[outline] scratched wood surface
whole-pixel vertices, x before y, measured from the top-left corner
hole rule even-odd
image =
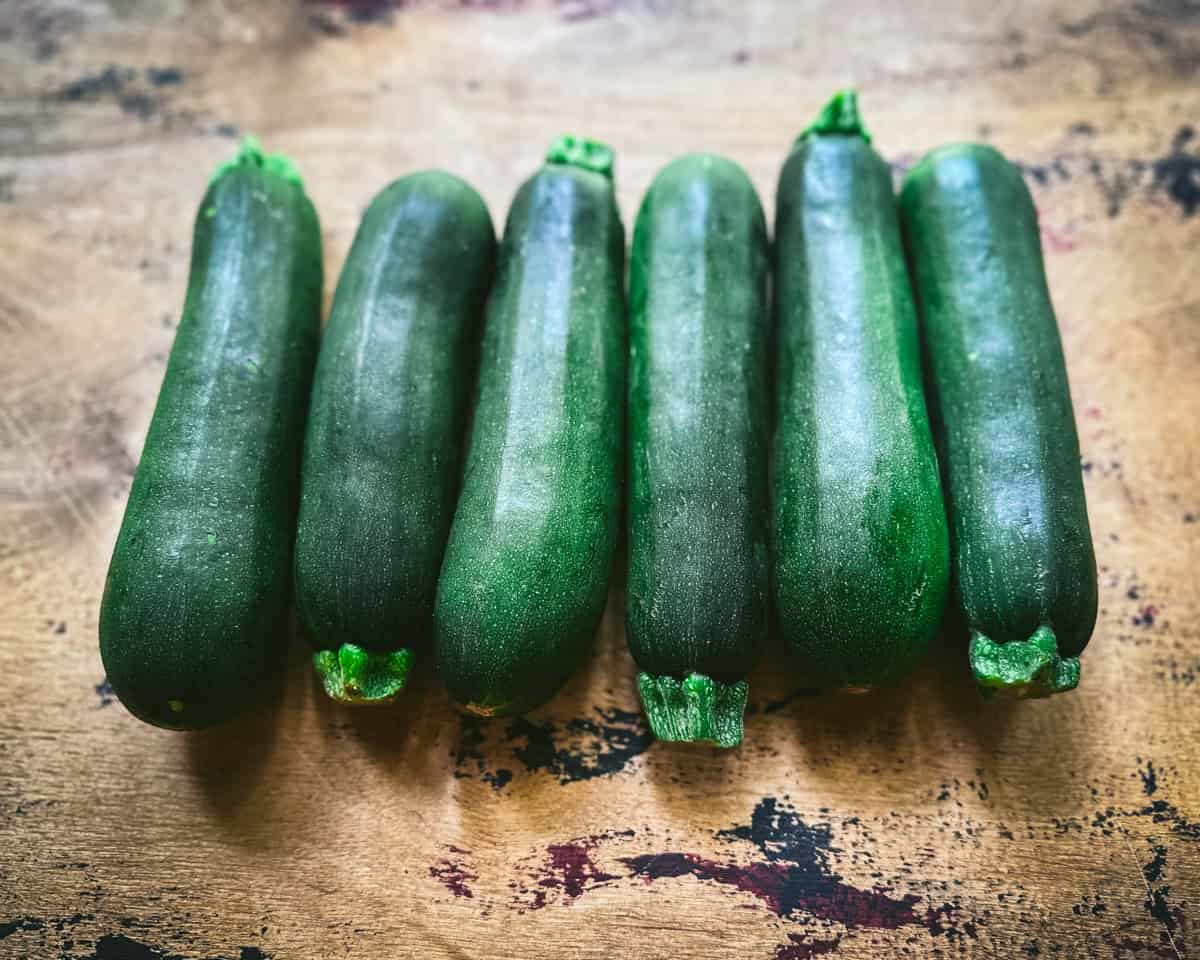
[[[161,960],[357,957],[805,958],[809,957],[1200,957],[1200,462],[1195,421],[1200,401],[1200,6],[1187,0],[932,3],[663,0],[415,0],[398,6],[218,0],[4,0],[0,15],[0,957]],[[1023,164],[1037,202],[1074,393],[1101,578],[1101,615],[1077,693],[1048,702],[984,706],[969,685],[961,638],[951,637],[903,687],[869,696],[807,696],[779,654],[753,674],[744,748],[726,754],[653,743],[638,713],[617,585],[593,655],[560,696],[528,718],[487,723],[460,717],[425,668],[395,710],[351,713],[322,700],[297,638],[285,673],[251,713],[226,728],[184,736],[139,725],[111,698],[97,652],[95,624],[105,570],[183,299],[193,210],[209,172],[247,131],[298,160],[323,220],[328,297],[363,208],[385,182],[417,167],[444,166],[477,184],[497,220],[553,135],[568,129],[604,139],[617,148],[619,197],[627,224],[654,171],[680,151],[715,149],[746,165],[771,211],[775,176],[791,140],[835,86],[856,83],[878,147],[901,169],[930,147],[954,138],[991,140]]]

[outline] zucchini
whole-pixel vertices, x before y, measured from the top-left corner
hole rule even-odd
[[[934,447],[923,392],[918,326],[906,268],[889,167],[871,147],[852,92],[838,93],[794,145],[778,184],[775,259],[777,353],[773,488],[773,606],[778,629],[798,658],[809,684],[822,687],[863,689],[894,683],[916,664],[937,631],[948,591],[949,572],[947,531]]]
[[[471,391],[481,314],[496,252],[493,227],[484,202],[470,186],[445,172],[429,171],[402,178],[383,190],[367,209],[341,274],[317,362],[305,443],[295,560],[296,607],[301,621],[317,650],[313,662],[329,696],[344,703],[380,703],[391,699],[404,687],[414,650],[431,644],[437,580],[460,479],[462,435]]]
[[[215,172],[196,219],[186,301],[110,565],[99,618],[100,650],[109,681],[125,706],[143,721],[173,729],[200,728],[223,721],[252,703],[269,671],[281,669],[288,633],[291,565],[304,420],[319,331],[322,288],[321,242],[317,216],[293,164],[278,155],[266,156],[249,140],[236,158]]]
[[[970,634],[970,662],[980,689],[1018,696],[1044,696],[1077,686],[1080,654],[1092,633],[1097,613],[1097,574],[1083,487],[1077,434],[1059,335],[1044,272],[1036,210],[1020,172],[991,147],[965,143],[930,152],[906,177],[901,194],[901,211],[927,351],[935,425],[944,472],[957,594]]]
[[[484,716],[524,712],[547,700],[566,680],[589,645],[605,604],[619,516],[624,376],[623,232],[612,187],[612,152],[600,143],[563,137],[552,146],[542,169],[521,186],[512,204],[499,252],[496,283],[489,299],[470,449],[463,484],[438,584],[435,650],[437,668],[452,695],[470,711]]]
[[[643,705],[655,736],[665,740],[707,740],[728,748],[741,742],[748,673],[764,650],[769,622],[767,439],[761,428],[769,415],[766,363],[768,242],[763,212],[753,185],[739,166],[719,156],[693,155],[677,159],[657,175],[643,201],[635,226],[630,266],[629,517],[626,632],[633,657],[641,669],[638,680]]]

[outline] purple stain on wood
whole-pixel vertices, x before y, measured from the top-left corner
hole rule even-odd
[[[1154,626],[1156,617],[1159,611],[1157,607],[1153,605],[1144,605],[1141,609],[1138,614],[1131,618],[1131,621],[1134,626],[1145,627],[1150,627]]]
[[[450,855],[440,859],[428,869],[430,876],[439,882],[457,898],[474,898],[474,894],[468,883],[478,880],[478,875],[468,864],[471,852],[450,844],[446,849]]]
[[[911,894],[898,899],[878,890],[863,890],[841,882],[836,875],[812,869],[810,864],[790,864],[779,862],[760,862],[747,864],[721,863],[687,853],[661,853],[625,858],[621,861],[648,884],[661,879],[689,876],[727,886],[752,895],[763,902],[775,914],[788,920],[804,914],[843,924],[849,928],[894,929],[907,925],[922,925],[924,920],[913,910],[919,899]]]
[[[527,882],[509,884],[514,893],[512,906],[520,912],[540,909],[552,902],[571,904],[590,889],[621,879],[620,875],[609,873],[596,862],[595,851],[603,842],[634,836],[634,830],[622,830],[576,838],[546,846],[544,855],[530,873]]]
[[[860,889],[844,882],[831,868],[828,855],[834,851],[829,825],[808,825],[795,812],[770,797],[763,799],[754,810],[749,824],[717,832],[716,837],[729,841],[746,841],[757,847],[763,859],[748,863],[720,862],[689,853],[670,852],[623,858],[621,862],[646,883],[686,876],[723,885],[756,897],[780,918],[791,919],[806,915],[841,924],[850,929],[894,929],[908,925],[925,925],[926,919],[915,910],[920,899],[912,894],[897,898],[879,889]]]
[[[593,840],[580,842],[551,845],[547,847],[547,857],[548,871],[538,882],[541,886],[561,890],[567,901],[577,900],[590,887],[617,879],[615,875],[609,874],[600,869],[591,857],[596,844]]]

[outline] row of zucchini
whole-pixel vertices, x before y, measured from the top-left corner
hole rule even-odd
[[[975,677],[985,691],[1033,697],[1073,688],[1096,615],[1096,574],[1063,356],[1044,275],[1035,209],[1019,171],[988,146],[962,145],[935,150],[909,173],[897,202],[888,165],[872,148],[851,93],[838,94],[796,142],[780,175],[773,245],[752,183],[735,163],[708,154],[673,161],[650,185],[634,227],[626,309],[624,233],[614,196],[612,151],[592,141],[561,138],[514,199],[499,248],[485,204],[464,181],[437,171],[396,180],[368,208],[344,265],[324,337],[318,335],[323,273],[317,217],[293,165],[250,144],[214,175],[197,219],[187,300],[110,567],[100,619],[101,650],[111,684],[133,714],[163,727],[194,728],[222,721],[255,698],[264,674],[279,667],[292,594],[327,693],[344,703],[385,702],[404,688],[415,650],[430,650],[452,696],[478,715],[521,713],[548,700],[581,661],[605,607],[626,489],[626,630],[649,723],[659,738],[739,744],[749,673],[774,629],[794,651],[798,679],[810,686],[865,689],[896,682],[916,665],[940,625],[953,579]]]

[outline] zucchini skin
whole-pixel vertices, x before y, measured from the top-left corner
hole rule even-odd
[[[249,145],[212,180],[197,217],[185,305],[108,572],[99,620],[100,650],[109,681],[125,706],[144,722],[175,729],[201,728],[226,720],[254,701],[268,671],[281,669],[288,633],[292,549],[304,421],[320,322],[322,271],[320,233],[316,213],[290,165]]]
[[[619,518],[623,435],[624,349],[623,232],[611,183],[611,154],[600,145],[565,138],[554,145],[543,168],[520,188],[510,210],[498,257],[497,278],[489,299],[469,457],[438,587],[435,652],[438,671],[452,695],[469,710],[484,716],[529,711],[554,695],[587,650],[605,605]]]
[[[318,357],[305,442],[295,559],[296,607],[302,623],[318,653],[314,661],[331,696],[347,703],[387,701],[403,688],[413,651],[431,645],[437,581],[460,480],[462,438],[474,377],[483,305],[494,266],[496,236],[485,203],[469,185],[448,173],[429,171],[406,176],[384,189],[367,208],[342,271]]]
[[[946,488],[957,594],[970,632],[973,669],[982,688],[1035,697],[1075,687],[1079,674],[1078,656],[1090,639],[1097,613],[1097,574],[1081,473],[1079,446],[1059,333],[1046,281],[1035,206],[1019,171],[990,146],[963,144],[933,150],[906,176],[901,195],[903,226],[919,304]]]
[[[769,414],[767,276],[769,258],[766,224],[754,186],[740,167],[722,157],[699,154],[678,158],[658,174],[643,200],[635,226],[630,272],[628,581],[626,595],[626,632],[633,657],[644,673],[639,682],[650,723],[659,739],[710,740],[729,747],[741,741],[746,676],[765,649],[769,622],[769,507],[766,422]],[[731,700],[715,690],[706,713],[683,683],[695,674],[738,690]]]
[[[871,688],[896,682],[916,665],[938,629],[948,591],[949,569],[947,531],[935,451],[924,399],[917,320],[907,274],[890,171],[860,126],[852,94],[839,94],[796,143],[779,176],[775,238],[776,405],[773,480],[773,606],[777,629],[799,660],[807,684],[830,688]]]

